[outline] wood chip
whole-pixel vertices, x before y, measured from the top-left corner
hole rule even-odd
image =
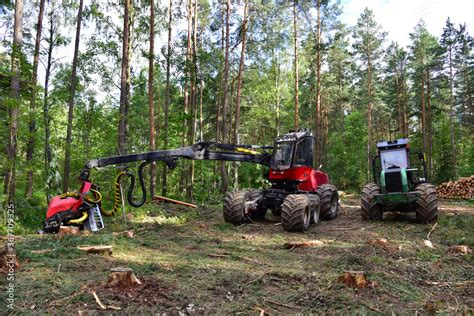
[[[424,247],[425,246],[429,248],[434,249],[434,246],[430,240],[423,240]]]

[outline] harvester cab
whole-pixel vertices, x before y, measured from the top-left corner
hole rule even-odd
[[[370,183],[364,186],[361,197],[361,206],[362,218],[370,220],[383,220],[383,211],[416,212],[416,218],[418,222],[432,222],[436,220],[437,216],[437,203],[436,188],[427,182],[427,170],[423,152],[410,152],[409,140],[404,138],[393,141],[382,141],[377,143],[377,154],[372,160],[373,178],[375,183]]]
[[[408,139],[405,138],[393,141],[383,141],[377,143],[378,155],[373,158],[373,170],[380,170],[380,173],[374,174],[374,178],[380,177],[379,181],[383,192],[386,193],[406,192],[413,191],[416,185],[426,182],[426,165],[424,155],[419,152],[411,154]],[[412,166],[411,160],[415,161]]]

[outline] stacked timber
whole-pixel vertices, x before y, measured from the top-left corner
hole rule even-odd
[[[439,198],[452,199],[469,199],[473,197],[474,191],[474,174],[469,177],[462,177],[457,180],[453,181],[446,182],[441,184],[437,187],[437,194]]]

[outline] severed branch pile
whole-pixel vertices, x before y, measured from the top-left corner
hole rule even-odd
[[[439,198],[452,199],[456,199],[460,198],[465,199],[469,199],[473,197],[474,191],[474,174],[469,177],[462,177],[455,181],[451,181],[440,184],[437,188],[437,194]]]

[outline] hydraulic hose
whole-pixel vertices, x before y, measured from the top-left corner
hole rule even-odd
[[[134,175],[130,173],[129,175],[131,179],[131,182],[128,191],[128,201],[131,206],[136,207],[136,208],[141,206],[145,203],[146,199],[146,190],[143,175],[143,170],[145,166],[153,162],[151,161],[144,161],[139,167],[138,175],[141,189],[142,191],[142,199],[139,201],[134,201],[133,196],[133,191],[135,183],[135,177]]]
[[[100,208],[100,212],[105,216],[109,217],[115,215],[116,211],[117,212],[121,205],[122,199],[121,188],[120,184],[121,180],[124,176],[134,176],[128,173],[129,172],[122,171],[116,176],[114,184],[114,202],[112,210],[108,211],[104,210],[105,209]]]

